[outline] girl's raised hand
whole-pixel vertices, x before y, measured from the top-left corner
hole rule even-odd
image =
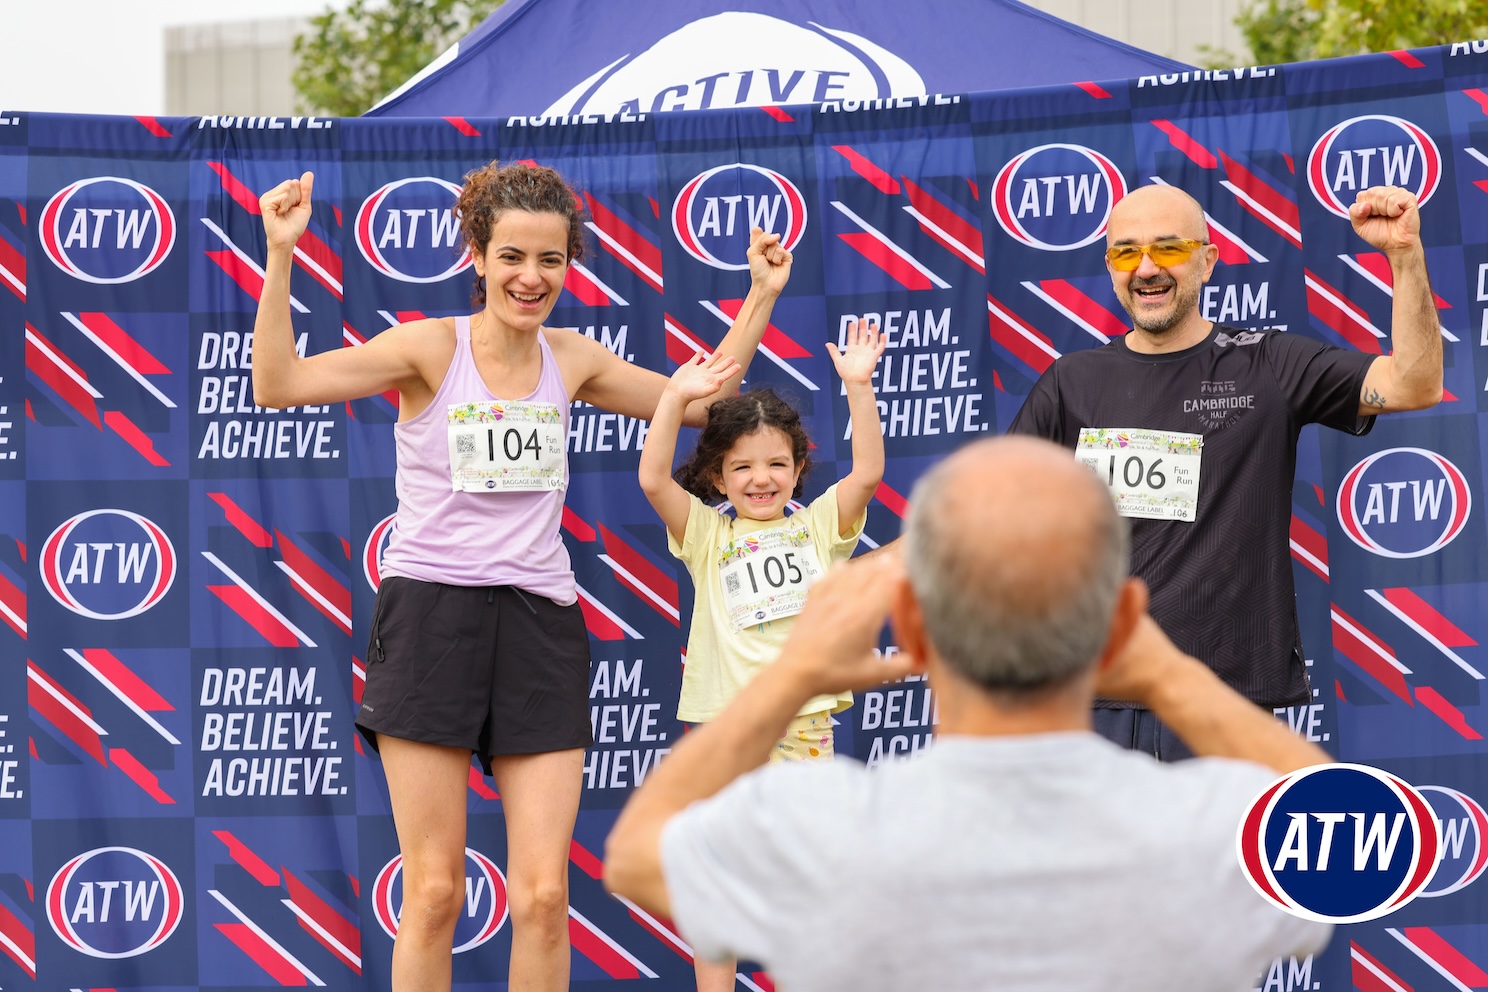
[[[839,376],[846,383],[870,383],[875,368],[886,347],[886,336],[881,335],[876,325],[866,321],[856,321],[847,333],[845,349],[839,351],[835,342],[828,342],[827,349]]]
[[[739,371],[739,362],[731,356],[718,351],[705,357],[703,352],[697,351],[688,361],[680,366],[670,379],[667,391],[687,402],[707,397],[718,391],[729,377]]]
[[[313,173],[307,171],[300,178],[286,180],[263,195],[260,200],[261,213],[269,247],[294,245],[307,227],[311,213],[311,195],[313,184]]]

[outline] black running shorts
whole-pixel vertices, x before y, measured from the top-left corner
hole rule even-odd
[[[547,598],[511,587],[461,587],[392,576],[383,579],[377,596],[366,659],[366,683],[356,725],[375,751],[376,734],[472,750],[489,773],[492,756],[536,753],[587,747],[593,744],[588,706],[589,642],[580,606],[558,606]]]

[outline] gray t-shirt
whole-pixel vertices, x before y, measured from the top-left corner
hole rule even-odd
[[[674,920],[700,956],[714,959],[731,955],[764,963],[782,988],[800,990],[945,990],[1246,990],[1277,955],[1311,953],[1326,944],[1332,927],[1297,919],[1269,905],[1243,879],[1234,848],[1242,810],[1276,775],[1258,765],[1214,758],[1165,766],[1084,732],[997,738],[945,737],[920,757],[870,770],[853,761],[765,767],[673,818],[662,835],[662,859]]]

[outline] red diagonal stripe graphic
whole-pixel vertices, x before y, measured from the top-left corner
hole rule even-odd
[[[500,795],[487,784],[481,771],[473,765],[469,769],[467,782],[469,789],[482,798],[488,800],[498,800]]]
[[[989,325],[991,337],[1006,350],[1041,374],[1050,366],[1058,355],[1048,338],[1031,327],[998,301],[990,296],[988,300],[1017,323],[1004,318],[997,312],[989,310]],[[1042,342],[1049,350],[1039,347],[1037,342]]]
[[[36,978],[35,963],[36,952],[34,934],[27,925],[2,904],[0,904],[0,935],[7,939],[0,942],[0,950],[21,966],[32,979]],[[10,944],[15,945],[15,950],[11,949]]]
[[[150,464],[157,467],[168,467],[171,463],[157,451],[151,438],[122,412],[108,409],[103,415],[104,422],[124,441]]]
[[[1406,937],[1462,983],[1475,988],[1488,985],[1488,974],[1453,945],[1448,942],[1430,927],[1405,927],[1404,932]]]
[[[584,200],[594,224],[639,262],[639,266],[602,239],[601,244],[609,253],[659,293],[664,288],[656,282],[663,272],[663,258],[660,248],[635,229],[593,196],[585,193]]]
[[[674,609],[678,609],[679,599],[678,585],[674,577],[668,575],[652,563],[637,549],[631,546],[601,523],[598,529],[607,554],[623,568]],[[650,599],[641,590],[633,590],[650,604]],[[669,616],[652,602],[653,607],[676,623],[676,618]],[[632,585],[622,576],[616,575],[624,585]]]
[[[111,748],[108,753],[111,762],[145,792],[162,805],[173,805],[177,802],[161,787],[158,777],[128,751],[122,748]]]
[[[26,616],[26,594],[5,576],[0,573],[0,603],[5,607],[0,612],[0,618],[24,639],[27,635]]]
[[[213,926],[225,936],[282,986],[302,987],[308,984],[307,978],[276,950],[244,923],[218,923]]]
[[[226,272],[241,289],[256,301],[260,299],[262,292],[263,278],[234,253],[227,250],[213,250],[204,253]]]
[[[1219,248],[1219,259],[1225,264],[1249,264],[1252,260],[1249,254],[1234,241],[1216,228],[1212,224],[1207,226],[1209,240]]]
[[[1370,252],[1353,256],[1360,266],[1393,291],[1393,274],[1388,260],[1383,253],[1375,252]],[[1451,309],[1451,304],[1439,295],[1433,292],[1435,304],[1438,309]]]
[[[351,631],[344,618],[351,615],[351,593],[349,587],[337,579],[324,569],[276,528],[275,533],[284,562],[301,578],[344,616],[337,617],[311,596],[300,590],[302,595],[350,635]]]
[[[761,339],[761,344],[779,357],[786,359],[795,359],[812,357],[810,351],[786,334],[772,323],[768,323]],[[716,301],[718,308],[732,320],[736,320],[744,302],[738,299]]]
[[[286,868],[283,872],[290,899],[341,946],[341,948],[326,940],[302,919],[301,926],[319,942],[359,974],[361,950],[359,929]]]
[[[1205,169],[1215,169],[1219,163],[1213,154],[1179,127],[1168,120],[1154,120],[1150,122],[1165,134],[1173,146],[1196,164]]]
[[[587,629],[591,635],[600,640],[607,641],[623,641],[626,636],[622,628],[592,604],[587,597],[581,594],[578,601],[585,619]]]
[[[1297,204],[1222,151],[1219,156],[1228,180],[1294,230],[1300,230],[1300,213]]]
[[[666,351],[669,359],[680,365],[690,360],[695,351],[711,352],[711,347],[694,333],[679,322],[668,312],[664,317],[664,322],[676,330],[676,334],[668,332],[666,336]],[[679,340],[677,334],[680,334],[686,341]]]
[[[1382,354],[1379,339],[1353,319],[1354,315],[1367,320],[1362,312],[1357,310],[1342,294],[1309,271],[1304,270],[1309,281],[1307,287],[1308,312],[1316,317],[1360,351],[1377,354]],[[1351,308],[1347,311],[1337,302],[1329,298],[1312,285],[1312,280]]]
[[[228,193],[229,197],[242,208],[254,216],[261,216],[261,209],[258,195],[239,180],[222,162],[208,160],[207,164],[218,176],[223,190]]]
[[[906,498],[884,482],[880,481],[874,495],[882,504],[897,516],[903,518],[907,513],[910,505]]]
[[[24,302],[25,301],[26,263],[25,256],[6,240],[0,237],[0,269],[4,270],[20,284],[14,285],[9,278],[0,277],[1,281]]]
[[[850,146],[844,145],[835,145],[831,147],[846,159],[853,171],[866,180],[881,192],[888,195],[898,195],[901,191],[900,184],[888,173]]]
[[[298,646],[299,641],[295,634],[269,612],[245,590],[236,585],[222,586],[207,585],[208,589],[265,638],[274,647],[285,648]]]
[[[1408,68],[1415,69],[1420,69],[1425,67],[1424,63],[1410,52],[1405,50],[1398,50],[1387,53],[1399,61]]]
[[[760,109],[776,120],[782,123],[793,123],[795,119],[781,107],[773,106],[763,106]]]
[[[604,867],[602,861],[597,856],[581,845],[577,841],[571,840],[569,859],[590,877],[596,880],[601,880],[604,875]]]
[[[617,952],[606,942],[587,926],[570,916],[569,923],[569,933],[573,948],[586,956],[614,979],[638,979],[642,976],[633,964]]]
[[[227,847],[229,856],[241,867],[247,871],[260,885],[277,887],[280,883],[280,876],[273,868],[228,830],[215,830],[212,834]]]
[[[577,539],[585,543],[593,542],[597,537],[596,531],[566,505],[562,508],[562,526],[572,534]]]
[[[107,314],[100,312],[83,312],[78,314],[79,320],[103,341],[134,370],[142,374],[170,374],[170,370]]]
[[[906,288],[916,290],[935,288],[934,284],[922,273],[897,254],[893,252],[876,237],[865,232],[841,233],[837,236]]]
[[[984,245],[981,231],[907,177],[902,178],[907,197],[912,205],[948,235],[967,248],[980,259],[984,256]],[[973,263],[968,260],[953,246],[945,246],[964,261],[984,272],[983,266],[979,262]],[[926,229],[926,233],[941,240],[933,231]]]
[[[142,709],[148,712],[174,712],[174,707],[110,651],[106,649],[84,649],[80,652],[88,662],[117,689]]]
[[[1306,557],[1292,550],[1293,557],[1326,582],[1329,581],[1327,543],[1325,535],[1313,528],[1294,514],[1290,522],[1289,539],[1307,553]]]
[[[468,122],[464,117],[456,116],[447,116],[443,118],[458,130],[461,134],[466,136],[477,137],[481,136],[481,132]]]
[[[1398,587],[1381,590],[1385,599],[1406,614],[1439,641],[1449,647],[1463,647],[1476,646],[1478,642],[1457,627],[1409,588]]]
[[[1112,94],[1098,84],[1092,81],[1082,81],[1073,84],[1095,98],[1100,99],[1112,99]]]
[[[1417,686],[1415,693],[1416,698],[1424,707],[1446,723],[1467,740],[1483,740],[1483,735],[1469,725],[1463,712],[1440,695],[1438,691],[1428,686]]]
[[[1361,992],[1414,992],[1412,987],[1401,979],[1356,943],[1350,942],[1352,980],[1355,987]]]
[[[162,138],[168,138],[172,136],[170,132],[153,116],[137,116],[134,118],[154,136]]]
[[[67,374],[61,366],[71,370],[82,380],[87,381],[87,375],[31,325],[27,322],[26,367],[39,378],[80,414],[101,430],[103,426],[94,398],[72,377]],[[37,345],[30,337],[36,338],[44,347]]]
[[[1379,656],[1381,650],[1391,658],[1396,658],[1395,652],[1381,640],[1357,621],[1332,604],[1332,633],[1334,647],[1409,705],[1415,706],[1403,673]],[[1372,638],[1375,644],[1366,643],[1364,636]]]
[[[1039,282],[1041,289],[1063,306],[1101,333],[1111,338],[1123,336],[1129,328],[1124,320],[1066,280],[1052,279]]]
[[[38,680],[64,698],[77,710],[91,718],[90,710],[28,660],[28,672],[36,677],[28,680],[28,704],[83,750],[105,767],[108,763],[99,735],[60,700],[40,684]]]
[[[612,302],[607,294],[590,278],[574,266],[570,266],[564,280],[564,288],[571,293],[584,305],[593,307],[610,306]]]
[[[1485,114],[1488,114],[1488,95],[1482,89],[1470,89],[1464,90],[1463,94],[1476,102]]]
[[[272,537],[265,528],[226,494],[221,492],[209,492],[208,496],[223,509],[227,522],[236,529],[255,546],[261,548],[268,548],[272,546]]]

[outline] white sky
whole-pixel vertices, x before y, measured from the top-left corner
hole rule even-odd
[[[117,114],[157,116],[165,114],[164,35],[165,27],[209,22],[317,15],[334,4],[328,0],[97,0],[0,0],[0,109],[60,113]]]

